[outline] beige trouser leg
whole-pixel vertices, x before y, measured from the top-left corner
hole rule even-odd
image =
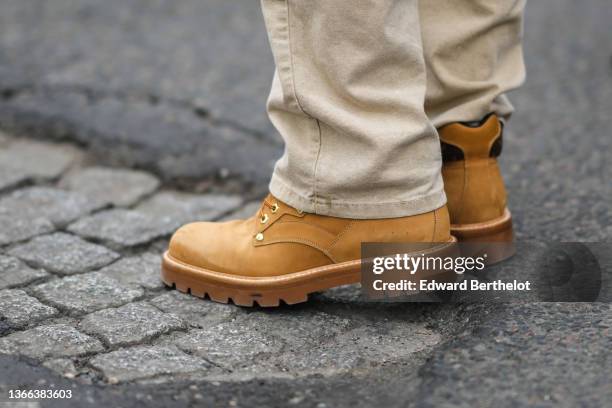
[[[286,146],[285,154],[277,163],[270,186],[271,193],[290,204],[307,212],[351,218],[385,218],[410,215],[429,211],[444,205],[445,199],[440,172],[441,163],[437,133],[425,115],[424,104],[426,80],[417,0],[263,0],[262,5],[277,68],[268,106],[270,118],[285,140]]]
[[[269,117],[286,142],[285,154],[277,163],[270,185],[271,192],[280,199],[306,212],[350,218],[385,218],[411,215],[430,211],[443,205],[445,200],[440,172],[441,160],[435,124],[429,120],[425,108],[426,92],[436,106],[447,101],[427,90],[425,51],[421,35],[419,0],[262,0],[262,7],[277,68],[268,104]],[[454,42],[454,37],[445,31],[439,31],[446,37],[428,43],[432,49],[443,49],[446,42]],[[424,33],[435,38],[435,30],[423,29]],[[440,81],[439,89],[447,87],[447,82]]]
[[[422,0],[419,4],[423,41],[427,71],[427,91],[425,105],[428,116],[437,128],[452,122],[481,120],[487,113],[494,112],[506,120],[514,110],[505,93],[520,86],[525,78],[522,44],[523,16],[526,0]]]

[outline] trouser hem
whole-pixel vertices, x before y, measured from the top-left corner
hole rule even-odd
[[[284,183],[278,176],[273,175],[269,186],[271,194],[291,206],[302,211],[319,215],[356,219],[380,219],[410,216],[429,212],[446,205],[446,196],[443,189],[426,195],[413,198],[406,200],[370,202],[349,202],[340,200],[306,197]]]

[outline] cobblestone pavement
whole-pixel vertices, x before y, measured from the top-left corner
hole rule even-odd
[[[24,176],[3,182],[0,198],[0,217],[3,224],[0,245],[0,354],[16,355],[36,361],[65,378],[76,379],[79,384],[161,383],[204,380],[217,383],[269,379],[292,379],[319,376],[326,378],[414,360],[427,353],[444,339],[441,331],[434,329],[426,314],[427,306],[414,315],[414,308],[373,306],[360,303],[358,288],[351,287],[320,296],[310,304],[271,311],[216,304],[166,289],[159,278],[160,256],[169,236],[179,225],[191,220],[213,220],[247,216],[256,211],[257,203],[244,201],[240,196],[229,194],[193,194],[160,187],[158,179],[149,173],[126,169],[101,167],[89,164],[87,152],[70,145],[43,142],[3,136],[0,153],[11,160],[0,160],[0,165]],[[28,160],[28,155],[36,153],[36,160]],[[346,303],[356,301],[355,308]]]
[[[475,391],[484,377],[497,387],[500,370],[539,379],[538,387],[517,380],[499,391],[514,403],[576,404],[591,400],[593,406],[610,397],[608,380],[611,314],[610,304],[531,304],[510,306],[411,304],[372,304],[362,301],[357,287],[343,287],[316,296],[307,304],[275,310],[247,309],[205,301],[165,288],[159,278],[160,256],[173,229],[189,220],[212,220],[248,216],[258,205],[231,194],[192,194],[162,187],[156,177],[146,172],[91,165],[87,152],[68,145],[3,136],[0,148],[0,164],[23,176],[19,180],[4,182],[0,196],[0,356],[0,393],[24,383],[73,388],[77,397],[71,403],[77,406],[91,401],[132,405],[141,402],[187,405],[200,401],[223,405],[282,404],[329,406],[346,405],[366,406],[382,401],[397,404],[417,398],[421,406],[459,403],[495,405],[499,398],[490,394],[485,404]],[[571,381],[571,398],[557,384]],[[44,152],[31,161],[27,156],[33,152]],[[560,371],[553,376],[542,366]],[[15,372],[25,371],[24,377],[13,377]],[[572,374],[559,374],[571,367]]]
[[[272,164],[282,149],[264,116],[263,104],[269,83],[271,63],[257,3],[234,0],[121,1],[67,0],[8,0],[0,3],[0,130],[0,207],[0,402],[8,389],[31,387],[75,390],[72,401],[45,401],[48,406],[213,406],[467,406],[611,406],[610,370],[612,278],[604,276],[601,303],[451,304],[374,304],[363,301],[357,287],[340,288],[313,296],[309,303],[272,310],[241,308],[204,301],[165,288],[159,280],[160,256],[172,231],[183,222],[246,217],[255,212]],[[612,227],[609,115],[612,110],[612,73],[609,22],[612,16],[606,0],[582,2],[544,0],[529,4],[527,23],[528,84],[512,96],[518,110],[506,139],[503,165],[519,239],[610,242]],[[598,252],[607,272],[612,268],[609,249]]]

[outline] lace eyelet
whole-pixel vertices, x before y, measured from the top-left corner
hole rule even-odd
[[[276,213],[279,209],[280,208],[278,204],[276,203],[274,203],[271,208],[271,212],[274,213]]]
[[[263,224],[267,223],[269,219],[269,216],[267,214],[263,214],[261,218],[260,219],[260,223]]]
[[[263,241],[264,237],[263,233],[259,233],[255,235],[255,240],[258,241]]]

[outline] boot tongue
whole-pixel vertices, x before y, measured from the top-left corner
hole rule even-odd
[[[279,211],[283,213],[288,213],[298,217],[303,217],[304,213],[280,200],[274,196],[270,192],[264,200],[267,205],[271,207],[277,204]]]
[[[264,198],[264,200],[267,204],[272,205],[275,203],[279,202],[271,193],[267,193],[269,194]]]
[[[485,158],[489,157],[492,146],[501,134],[502,128],[500,121],[496,115],[490,115],[481,126],[475,127],[471,127],[463,123],[455,123],[444,126],[439,131],[440,140],[444,143],[454,146],[462,151],[466,160],[476,158]]]

